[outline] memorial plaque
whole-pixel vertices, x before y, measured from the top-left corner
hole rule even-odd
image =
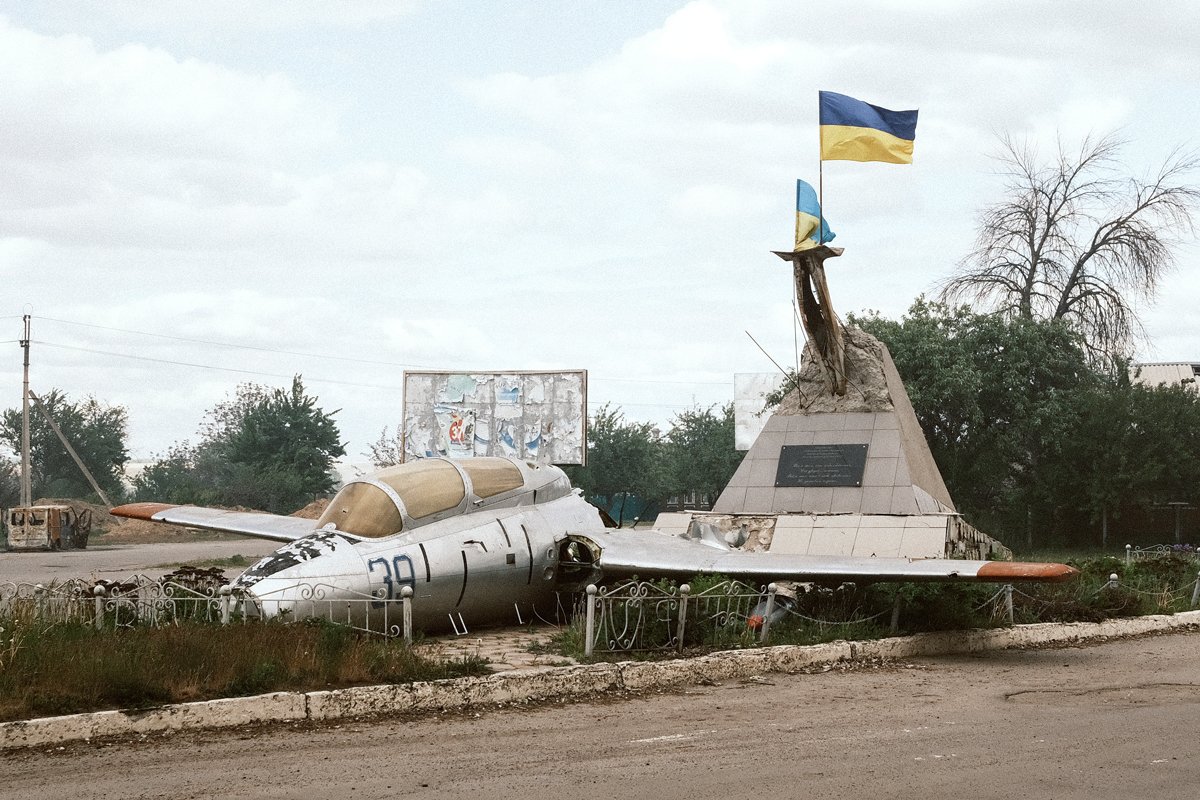
[[[827,445],[784,445],[779,458],[775,483],[775,487],[861,487],[868,449],[868,444],[831,444]]]

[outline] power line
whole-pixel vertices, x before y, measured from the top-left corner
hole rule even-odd
[[[79,322],[39,316],[35,319],[63,324],[115,332],[125,333],[182,342],[289,355],[385,366],[413,367],[423,369],[435,369],[431,367],[422,365],[338,356],[288,350],[251,345],[185,337],[128,329]]]
[[[266,372],[207,364],[170,360],[61,344],[39,340],[33,340],[36,344],[52,348],[161,364],[229,372],[254,376],[290,379],[293,375]],[[314,377],[305,379],[313,383],[340,385],[387,391],[402,391],[402,387],[372,384]],[[642,407],[676,409],[683,409],[692,407],[684,404],[656,403],[630,403],[613,400],[599,402],[600,406],[607,402],[611,402],[622,407]]]
[[[294,374],[288,375],[212,365],[155,358],[60,344],[38,340],[33,341],[42,346],[141,361],[235,373],[266,377],[289,379],[293,378]],[[402,387],[369,384],[314,377],[309,377],[310,382],[332,384],[382,390],[402,391]]]
[[[432,370],[440,370],[441,368],[426,365],[367,359],[289,350],[236,343],[186,337],[81,322],[35,315],[34,319],[81,327],[150,337],[188,343],[305,357],[382,366],[390,366]],[[702,386],[730,386],[730,381],[675,381],[594,376],[589,376],[590,381],[603,381],[648,384]]]

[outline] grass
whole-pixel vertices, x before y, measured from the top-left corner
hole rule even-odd
[[[0,619],[0,721],[118,708],[135,709],[173,703],[287,690],[306,691],[377,683],[402,683],[488,673],[486,659],[473,657],[443,661],[426,658],[398,641],[375,638],[328,623],[217,625],[190,622],[158,629],[142,628],[98,631],[83,623],[42,628],[18,619]]]
[[[768,644],[816,644],[840,639],[855,640],[876,639],[891,635],[891,612],[900,598],[899,634],[994,627],[1008,624],[998,605],[999,585],[972,583],[915,583],[847,586],[836,589],[811,588],[798,594],[795,613],[772,625]],[[1175,555],[1125,564],[1123,557],[1101,556],[1067,557],[1059,559],[1080,569],[1079,579],[1063,584],[1016,584],[1013,595],[1014,623],[1100,621],[1104,619],[1189,611],[1200,565],[1199,558]],[[586,661],[668,658],[677,657],[677,649],[663,647],[669,634],[663,624],[645,640],[644,649],[595,653],[590,659],[584,656],[583,619],[577,619],[542,645],[543,651]],[[725,649],[758,646],[758,636],[737,618],[722,626],[706,620],[689,621],[683,651],[689,655]],[[695,591],[713,578],[707,576],[691,582]],[[1116,587],[1107,585],[1112,574],[1118,575]]]

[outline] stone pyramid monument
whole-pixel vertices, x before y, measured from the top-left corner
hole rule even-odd
[[[925,439],[901,378],[884,344],[861,330],[843,327],[832,313],[823,267],[823,259],[841,254],[841,249],[821,247],[776,254],[792,261],[808,340],[798,379],[770,418],[710,512],[660,515],[655,526],[666,530],[704,524],[742,548],[801,554],[850,556],[1012,558],[1006,547],[971,527],[958,514]]]

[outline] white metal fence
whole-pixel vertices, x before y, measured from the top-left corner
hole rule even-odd
[[[731,579],[694,593],[688,583],[676,587],[671,584],[631,581],[604,587],[587,585],[583,602],[585,656],[599,652],[620,652],[683,649],[686,644],[727,644],[732,641],[764,644],[768,642],[772,626],[790,618],[799,618],[823,627],[842,627],[873,621],[890,613],[895,628],[898,608],[866,617],[847,620],[824,620],[807,617],[799,612],[794,598],[781,592],[775,582],[759,588]]]
[[[99,629],[141,626],[159,627],[191,621],[219,624],[235,624],[268,617],[287,622],[317,618],[372,633],[389,636],[402,636],[406,642],[412,642],[412,589],[406,586],[397,600],[353,593],[323,583],[299,584],[259,596],[251,596],[222,583],[179,582],[136,575],[120,582],[73,580],[52,584],[0,583],[0,617],[44,625],[89,623]]]

